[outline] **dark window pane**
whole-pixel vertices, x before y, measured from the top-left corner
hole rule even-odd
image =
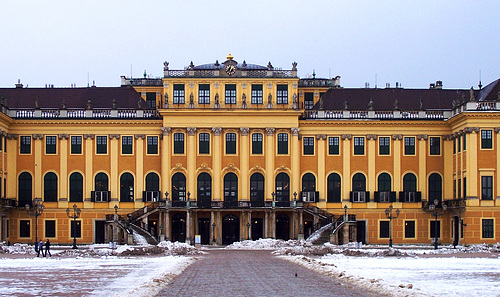
[[[236,133],[227,133],[226,136],[226,154],[236,154]]]
[[[71,136],[71,154],[81,154],[82,152],[82,137],[80,136]]]
[[[174,154],[184,154],[184,134],[182,133],[174,133]]]
[[[380,238],[389,238],[390,236],[389,227],[390,221],[380,221]]]
[[[57,140],[56,136],[46,136],[45,140],[46,142],[46,154],[56,154],[56,150]]]
[[[133,137],[131,136],[122,136],[122,154],[132,154],[133,150]]]
[[[314,137],[303,137],[303,151],[304,155],[314,155]]]
[[[45,223],[45,237],[49,237],[52,238],[56,237],[56,221],[54,220],[46,220]]]
[[[147,154],[158,154],[158,137],[156,136],[148,136],[147,139]]]
[[[406,137],[404,138],[405,146],[405,155],[415,155],[415,138],[413,137]]]
[[[405,238],[415,238],[415,221],[405,221]]]
[[[328,138],[329,144],[329,154],[332,155],[339,155],[339,137],[330,137]]]
[[[278,133],[278,154],[288,154],[288,134],[286,133]]]
[[[255,133],[253,134],[252,135],[252,154],[262,154],[263,142],[263,137],[261,133]]]

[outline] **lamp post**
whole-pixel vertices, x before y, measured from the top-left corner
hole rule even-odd
[[[69,213],[71,212],[70,208],[67,208],[66,211],[68,218],[73,219],[74,225],[73,223],[74,228],[73,233],[73,249],[77,249],[76,242],[76,219],[80,217],[81,209],[78,208],[76,204],[74,204],[72,208],[73,210],[73,214]],[[115,211],[116,213],[116,208]]]
[[[400,210],[396,208],[395,215],[393,215],[393,207],[391,204],[388,209],[385,210],[385,214],[388,219],[390,220],[389,229],[389,233],[390,237],[389,242],[389,247],[392,247],[392,220],[398,218],[400,213]]]
[[[439,211],[437,206],[439,205],[439,200],[437,199],[436,198],[433,202],[433,204],[429,204],[428,208],[431,215],[433,215],[435,218],[434,233],[434,249],[437,250],[438,248],[438,232],[437,228],[438,222],[438,216],[443,215],[445,211],[446,213],[447,207],[448,206],[444,205],[442,207],[443,212],[441,214]]]
[[[247,240],[250,240],[249,236],[250,230],[250,225],[251,227],[250,223],[248,223],[246,224],[247,228]]]
[[[39,253],[38,252],[38,248],[37,227],[37,218],[43,213],[44,207],[43,203],[41,199],[42,198],[35,198],[34,197],[31,208],[29,204],[25,204],[25,211],[26,209],[28,215],[30,216],[34,216],[35,218],[35,252]]]
[[[296,202],[297,192],[294,192],[293,194],[294,198],[293,207],[296,208]]]
[[[346,204],[344,207],[344,222],[347,222],[347,211],[348,207]]]
[[[187,208],[190,208],[190,196],[191,194],[188,190],[187,197],[188,195],[187,199],[187,203],[186,204]]]
[[[276,196],[275,192],[273,192],[271,193],[272,197],[272,208],[275,208],[275,194]]]
[[[213,230],[212,232],[213,236],[213,240],[212,241],[214,246],[216,242],[215,235],[215,229],[216,225],[215,221],[212,225]]]

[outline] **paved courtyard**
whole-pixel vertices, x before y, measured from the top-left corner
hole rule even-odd
[[[272,255],[270,251],[242,250],[209,250],[207,254],[191,265],[180,275],[176,277],[170,285],[157,296],[298,296],[379,296],[340,282],[331,277],[317,273],[302,266]]]

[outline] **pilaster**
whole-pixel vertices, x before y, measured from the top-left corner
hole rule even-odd
[[[419,170],[418,187],[423,194],[423,198],[424,196],[426,201],[427,199],[427,170],[426,166],[427,152],[427,142],[428,136],[426,135],[419,135],[417,136],[418,142],[418,150]]]
[[[85,150],[85,192],[84,197],[85,204],[85,208],[91,207],[91,203],[90,205],[86,204],[91,202],[91,191],[94,189],[93,184],[94,173],[93,172],[93,152],[94,154],[93,140],[96,136],[93,134],[84,134]]]
[[[376,191],[376,184],[377,186],[376,177],[375,167],[376,163],[376,153],[377,135],[367,135],[366,140],[367,138],[367,151],[368,173],[368,179],[367,190],[373,193]]]
[[[342,201],[349,201],[349,195],[351,187],[351,174],[350,169],[351,147],[351,143],[352,135],[348,134],[341,135],[342,142],[343,140],[342,147],[343,167],[342,182]]]
[[[171,152],[172,152],[170,135],[171,127],[162,127],[161,129],[163,137],[162,140],[162,145],[160,150],[161,162],[161,197],[165,198],[164,197],[165,192],[170,192],[170,180],[171,158]]]
[[[196,127],[187,127],[187,135],[188,133],[187,140],[187,186],[188,192],[192,193],[196,193],[196,155]]]
[[[213,194],[212,201],[218,201],[222,200],[221,193],[221,181],[222,179],[221,174],[222,158],[221,151],[222,153],[221,146],[221,139],[222,127],[213,127],[212,130],[214,147],[213,152],[213,186],[212,184],[213,189],[212,196]]]
[[[69,199],[68,194],[69,193],[68,188],[68,146],[68,140],[69,136],[66,134],[59,134],[59,152],[60,162],[59,175],[60,173],[59,182],[59,191],[58,208],[67,208]]]
[[[401,151],[402,141],[401,141],[403,137],[402,135],[393,135],[392,138],[393,141],[392,150],[394,160],[393,165],[394,179],[394,191],[402,191],[402,187],[401,182],[402,178],[401,173]]]
[[[265,193],[265,196],[270,197],[270,192],[274,192],[274,155],[275,157],[274,150],[274,137],[275,128],[266,128],[265,149],[266,176],[266,189],[269,193]]]
[[[44,138],[42,134],[35,134],[32,136],[33,140],[34,151],[33,151],[35,163],[34,170],[34,198],[42,198],[43,200],[42,191],[42,155],[44,152],[42,151],[43,139]]]
[[[241,192],[240,196],[242,201],[249,201],[249,157],[250,159],[249,152],[249,128],[240,128],[240,147],[239,151],[240,157],[240,165],[241,169],[240,173],[241,175],[240,179],[241,183]]]
[[[120,153],[119,150],[119,140],[120,136],[116,134],[109,135],[110,143],[110,154],[109,152],[110,160],[110,181],[116,181],[114,182],[110,182],[111,201],[119,201],[120,197],[119,183],[118,162],[118,157]],[[136,183],[138,183],[140,178],[138,174],[135,179]],[[136,189],[134,192],[135,196],[137,193],[137,187],[134,188]]]
[[[143,184],[144,168],[143,163],[144,165],[144,143],[145,135],[139,134],[135,134],[134,137],[136,141],[135,151],[136,163],[135,165],[136,169],[136,189],[140,189],[144,189]],[[143,206],[143,203],[141,199],[134,199],[135,203],[135,207],[138,208]],[[135,191],[138,192],[137,190]]]
[[[318,162],[317,166],[318,170],[317,175],[317,186],[316,190],[320,192],[320,198],[319,202],[326,202],[326,193],[327,193],[325,185],[326,178],[325,177],[325,157],[326,135],[322,134],[323,135],[316,135],[318,151],[317,152],[317,158]]]
[[[301,154],[299,136],[300,128],[291,128],[292,139],[291,154],[291,158],[292,158],[291,162],[292,182],[291,193],[295,192],[300,193],[300,158]]]

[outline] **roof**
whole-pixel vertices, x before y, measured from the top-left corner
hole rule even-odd
[[[469,90],[420,89],[409,89],[397,88],[375,89],[368,89],[335,88],[329,90],[322,96],[323,100],[323,110],[344,110],[347,103],[349,110],[367,110],[371,107],[375,110],[392,110],[396,109],[396,104],[398,110],[429,110],[436,109],[440,110],[447,109],[452,109],[453,100],[462,100],[463,96],[469,99]],[[314,107],[314,109],[319,109],[320,101]]]
[[[88,87],[86,88],[0,88],[0,93],[1,103],[12,109],[21,108],[62,108],[64,103],[66,108],[87,108],[88,100],[90,100],[92,108],[112,108],[115,100],[115,107],[128,109],[147,108],[147,104],[135,90],[131,87]]]
[[[496,101],[499,99],[500,89],[500,79],[497,79],[480,90],[478,94],[476,95],[476,99],[479,101]]]
[[[213,63],[211,64],[204,64],[196,66],[194,66],[193,70],[207,70],[224,69],[224,64],[220,64],[217,66]],[[267,67],[255,64],[247,64],[246,63],[245,68],[242,63],[238,63],[236,67],[240,69],[255,70],[267,70]]]

